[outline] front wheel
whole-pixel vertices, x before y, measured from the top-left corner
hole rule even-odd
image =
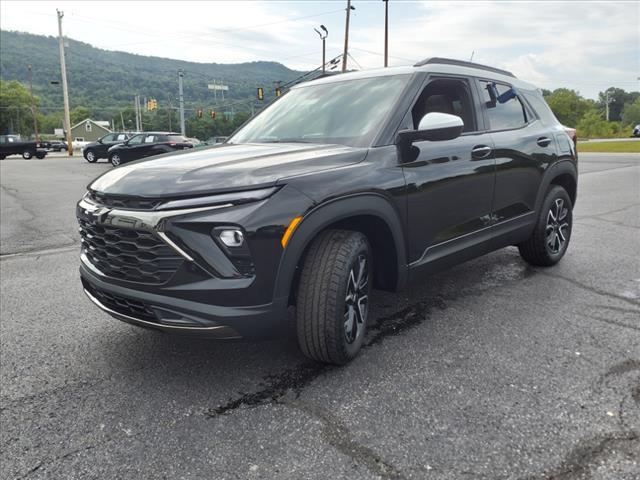
[[[25,150],[22,154],[22,157],[25,159],[31,159],[33,157],[33,153],[29,150]]]
[[[524,242],[518,245],[519,251],[524,260],[533,265],[540,266],[551,266],[557,263],[564,256],[569,244],[572,228],[572,202],[566,190],[562,186],[554,185],[549,190],[543,202],[537,223],[531,237]]]
[[[119,154],[118,153],[114,153],[110,155],[109,159],[113,166],[117,166],[121,165],[122,161],[122,160]]]
[[[313,241],[303,261],[297,297],[296,318],[298,342],[303,353],[308,357],[317,361],[340,365],[347,363],[357,355],[363,343],[366,330],[372,279],[371,251],[366,237],[358,232],[342,230],[328,230]]]
[[[87,150],[84,152],[84,156],[86,160],[90,163],[95,163],[98,159],[94,151],[92,150]]]
[[[44,159],[46,155],[46,153],[37,153],[36,156],[39,159]]]

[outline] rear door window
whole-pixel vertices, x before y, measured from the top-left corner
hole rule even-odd
[[[143,142],[143,138],[146,136],[144,134],[140,134],[133,137],[128,141],[128,144],[131,145],[141,144]]]
[[[480,85],[487,112],[491,130],[501,130],[516,129],[525,125],[528,121],[525,107],[514,88],[508,85],[485,81],[480,81]]]
[[[144,140],[145,143],[152,143],[156,142],[157,136],[155,135],[147,135],[145,139]]]

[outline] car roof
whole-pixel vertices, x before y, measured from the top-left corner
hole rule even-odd
[[[401,66],[357,71],[340,74],[330,75],[293,86],[292,89],[313,85],[334,83],[343,81],[396,75],[411,74],[422,72],[437,74],[453,74],[484,78],[510,84],[523,90],[538,90],[535,86],[519,79],[509,72],[495,68],[473,63],[444,58],[430,58],[417,63],[411,66]]]
[[[141,132],[138,134],[143,134],[162,135],[181,135],[180,133],[163,131],[144,131],[146,132]]]

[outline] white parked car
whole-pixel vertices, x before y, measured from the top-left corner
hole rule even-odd
[[[78,150],[82,151],[86,145],[90,143],[89,141],[85,141],[84,137],[75,137],[72,142],[73,151],[74,150]]]

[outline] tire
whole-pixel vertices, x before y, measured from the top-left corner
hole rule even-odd
[[[518,245],[520,254],[524,260],[533,265],[540,266],[552,266],[559,262],[566,252],[570,241],[572,226],[572,210],[573,206],[570,197],[563,187],[556,185],[552,185],[543,201],[540,213],[534,231],[529,239]]]
[[[93,150],[86,150],[84,153],[84,158],[90,163],[95,163],[98,159],[98,158]]]
[[[25,150],[24,152],[23,150],[22,157],[25,159],[31,159],[33,157],[33,153],[31,151],[27,150]]]
[[[46,156],[46,154],[41,153],[37,153],[36,156],[39,159],[44,159]]]
[[[316,361],[339,365],[346,364],[357,355],[362,345],[366,331],[372,280],[372,265],[371,250],[365,236],[358,232],[342,230],[328,230],[315,239],[309,248],[303,262],[297,293],[296,324],[299,345],[304,355]]]
[[[120,156],[118,153],[114,153],[109,156],[109,160],[114,167],[116,167],[122,164],[122,161]]]

